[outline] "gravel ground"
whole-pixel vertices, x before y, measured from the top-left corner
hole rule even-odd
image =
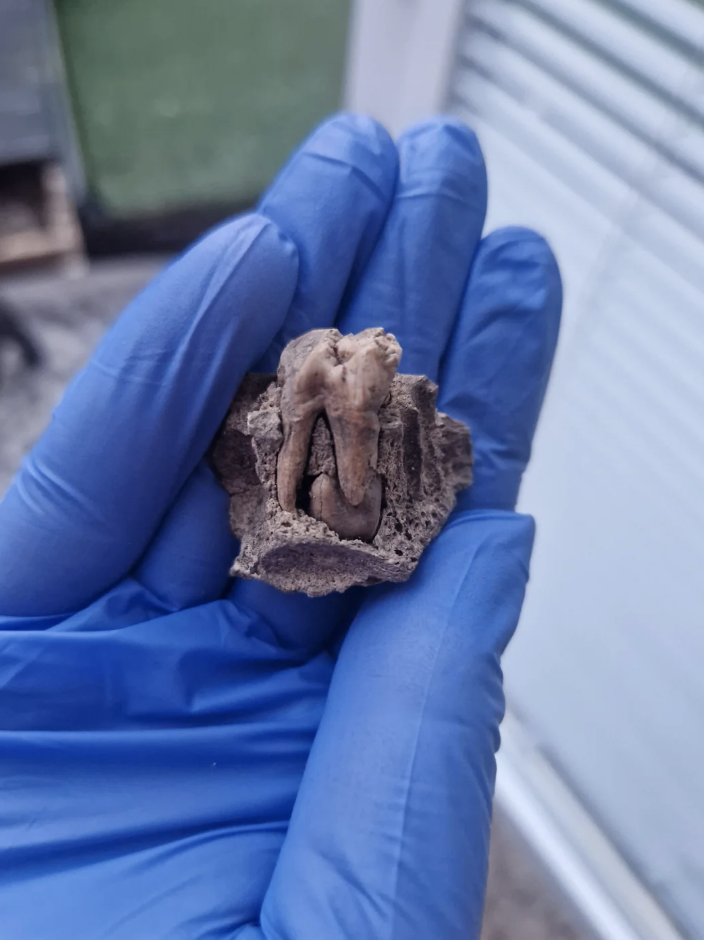
[[[593,935],[561,894],[557,886],[511,823],[498,811],[493,822],[489,874],[482,940],[595,940]]]
[[[164,261],[131,259],[112,262],[103,262],[75,277],[45,274],[0,280],[0,296],[16,310],[18,318],[40,347],[44,362],[35,370],[25,370],[17,349],[0,341],[0,496],[6,490],[22,459],[50,420],[51,412],[74,373],[82,366],[108,326],[129,300],[159,271]],[[498,814],[493,827],[489,884],[482,940],[587,940],[588,935],[509,822]]]
[[[38,345],[42,358],[41,366],[35,370],[25,369],[15,344],[0,342],[0,494],[5,492],[24,455],[41,434],[71,377],[82,367],[106,329],[127,303],[162,267],[163,261],[137,259],[117,262],[104,262],[74,276],[47,274],[0,279],[0,298],[14,310],[18,321]]]

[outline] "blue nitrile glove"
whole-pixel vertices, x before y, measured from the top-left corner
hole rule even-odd
[[[414,127],[395,144],[369,119],[343,116],[326,123],[297,151],[256,212],[217,229],[176,262],[127,309],[70,389],[0,509],[0,935],[3,940],[263,940],[465,940],[479,934],[486,875],[494,765],[503,708],[500,656],[517,622],[527,577],[534,523],[512,512],[547,381],[558,329],[561,293],[558,271],[547,244],[529,231],[508,228],[480,240],[486,203],[485,168],[476,139],[460,122],[439,119]],[[283,595],[258,582],[227,582],[236,547],[227,522],[227,498],[203,458],[245,371],[273,367],[285,342],[303,331],[334,324],[346,332],[383,324],[403,345],[402,372],[425,373],[441,383],[439,407],[472,427],[476,450],[475,483],[408,583],[317,599]]]

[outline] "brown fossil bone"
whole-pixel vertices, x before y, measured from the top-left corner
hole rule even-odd
[[[320,481],[311,494],[312,516],[324,521],[340,534],[349,531],[344,537],[364,537],[362,533],[375,531],[381,504],[381,485],[376,473],[379,437],[379,409],[387,396],[401,356],[401,348],[393,336],[373,327],[355,335],[343,336],[335,329],[311,331],[288,345],[281,356],[277,379],[282,389],[281,412],[284,439],[277,463],[277,491],[281,507],[290,513],[295,510],[298,490],[305,470],[314,426],[321,412],[325,413],[333,436],[337,477]],[[360,526],[353,523],[353,517],[359,517]]]
[[[469,431],[462,423],[436,411],[437,387],[424,376],[395,375],[401,353],[397,341],[380,329],[344,338],[335,330],[315,330],[293,341],[283,352],[277,376],[252,374],[244,379],[213,449],[214,466],[230,496],[230,523],[241,544],[231,574],[263,580],[283,591],[302,591],[314,597],[357,585],[406,580],[414,569],[426,545],[437,535],[456,502],[456,493],[471,483],[472,454]]]

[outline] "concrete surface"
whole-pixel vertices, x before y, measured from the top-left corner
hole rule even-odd
[[[157,260],[136,259],[100,263],[78,277],[36,275],[0,280],[0,294],[16,311],[19,319],[40,346],[45,361],[35,372],[26,370],[16,349],[0,341],[0,495],[6,490],[23,457],[44,429],[67,383],[85,361],[113,319],[142,286],[158,272],[164,262]],[[507,820],[498,815],[494,823],[487,902],[482,940],[587,940],[588,935],[524,843]]]

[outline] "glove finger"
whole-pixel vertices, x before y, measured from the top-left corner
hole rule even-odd
[[[491,808],[500,722],[504,709],[500,656],[515,627],[523,597],[533,536],[532,519],[508,513],[482,511],[457,517],[426,552],[414,577],[404,585],[373,590],[342,644],[323,716],[305,771],[287,835],[262,909],[261,926],[264,937],[319,937],[334,938],[391,936],[395,938],[440,937],[449,940],[479,936],[487,868]]]
[[[361,245],[362,256],[382,223],[395,178],[395,149],[390,141],[383,160],[384,132],[376,125],[363,119],[337,119],[323,126],[298,152],[276,182],[263,204],[266,211],[281,218],[299,245],[308,265],[325,270],[327,281],[315,284],[307,275],[303,279],[306,289],[298,292],[290,309],[294,332],[298,332],[301,304],[315,296],[315,289],[320,289],[320,306],[313,315],[320,318],[336,290],[341,293],[355,263],[357,249]],[[233,546],[229,533],[222,532],[209,543],[209,552],[198,566],[205,580],[200,591],[193,570],[184,596],[192,597],[212,590],[211,577],[218,581],[222,555]],[[258,317],[260,326],[267,324],[266,307],[270,295],[277,295],[282,308],[290,303],[290,291],[278,278],[273,263],[268,273],[267,290],[262,293],[262,304],[253,303],[252,318]],[[326,192],[326,213],[311,214],[310,208],[320,190]],[[314,255],[336,238],[337,251],[332,258],[329,251],[324,264]],[[268,344],[264,342],[250,351],[246,367],[250,369]],[[230,364],[229,400],[243,372],[232,369]],[[232,305],[232,297],[221,297],[218,310],[229,317],[228,302]],[[221,403],[209,432],[211,437],[226,408]],[[266,339],[270,341],[284,319],[280,315]],[[296,225],[296,205],[307,208]],[[362,167],[358,175],[349,161],[356,159]],[[194,456],[197,462],[207,445],[206,440]],[[185,526],[179,528],[187,542],[191,538]],[[213,515],[213,507],[204,507],[204,515]],[[101,586],[114,580],[114,576],[101,580]],[[257,324],[251,323],[249,332],[257,333]],[[170,305],[165,302],[157,313],[161,314]],[[286,206],[295,207],[288,219]],[[142,322],[150,319],[140,310]],[[248,349],[241,337],[239,347]],[[185,476],[179,476],[177,483],[182,484]],[[179,554],[176,545],[171,552]],[[331,321],[335,311],[327,315]],[[152,314],[153,322],[160,318]],[[206,499],[200,486],[201,498]]]
[[[562,296],[559,268],[548,245],[540,236],[524,228],[507,228],[493,232],[480,242],[463,302],[461,314],[444,359],[440,385],[439,409],[466,423],[472,431],[475,461],[473,486],[460,494],[459,508],[513,508],[516,504],[521,478],[530,456],[532,441],[550,373],[559,330]]]
[[[30,455],[0,508],[0,572],[0,611],[6,614],[37,615],[70,612],[83,606],[127,573],[144,551],[170,504],[208,447],[246,370],[260,357],[283,322],[293,296],[297,274],[296,250],[272,222],[255,215],[239,219],[214,231],[173,265],[130,305],[100,345],[90,363],[70,386],[47,431]]]
[[[178,610],[210,602],[222,596],[229,584],[229,571],[237,551],[237,541],[230,529],[228,509],[229,498],[205,459],[196,468],[177,497],[143,559],[134,572],[134,577],[152,595],[156,595],[170,610]]]
[[[396,184],[398,152],[387,132],[371,118],[343,114],[326,123],[291,161],[262,202],[260,209],[291,237],[298,249],[300,264],[298,288],[286,322],[257,368],[261,371],[275,371],[283,347],[296,336],[311,329],[333,326],[344,298],[365,268],[384,224]],[[330,633],[347,624],[355,612],[354,592],[314,600],[303,595],[285,595],[263,583],[236,581],[229,599],[266,620],[283,648],[315,651],[324,645]]]
[[[393,197],[398,165],[397,151],[387,132],[376,122],[364,116],[341,114],[324,123],[292,158],[262,200],[259,211],[272,220],[292,239],[299,252],[299,281],[293,304],[284,324],[258,366],[258,371],[276,371],[281,351],[290,340],[309,330],[333,326],[345,291],[364,268],[378,238]]]
[[[401,372],[427,375],[437,382],[440,361],[459,310],[469,270],[484,223],[487,197],[486,169],[480,148],[473,131],[454,118],[436,118],[411,127],[398,141],[400,165],[396,194],[379,242],[346,311],[337,323],[342,332],[356,332],[377,325],[396,335],[402,347]]]
[[[376,244],[393,196],[398,164],[397,151],[387,132],[375,121],[358,115],[341,115],[322,125],[311,145],[293,159],[261,203],[261,211],[276,222],[297,244],[300,262],[299,285],[289,316],[258,368],[263,371],[275,371],[282,349],[290,340],[308,330],[333,325],[346,290],[359,278]],[[232,601],[266,618],[283,647],[316,650],[347,615],[353,616],[350,595],[312,600],[303,595],[285,595],[263,583],[236,581],[230,596]],[[306,184],[289,193],[287,185],[293,166]],[[322,205],[334,225],[323,225]],[[332,211],[344,198],[338,211]],[[357,231],[349,230],[356,222]]]
[[[237,609],[267,624],[271,642],[275,642],[285,651],[295,651],[301,655],[312,656],[324,649],[333,635],[346,629],[355,617],[362,597],[362,589],[352,588],[341,594],[335,593],[324,597],[312,598],[302,593],[286,594],[263,582],[237,579],[228,596]]]

